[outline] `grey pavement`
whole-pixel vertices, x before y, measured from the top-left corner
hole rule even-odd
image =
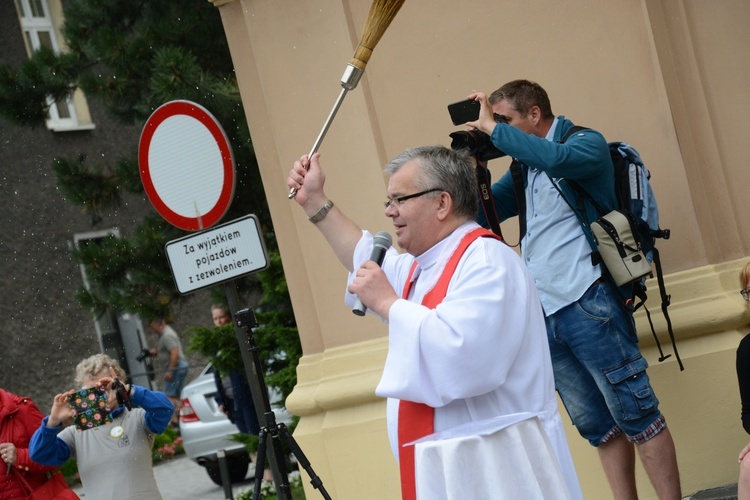
[[[223,488],[215,484],[209,477],[205,469],[183,455],[167,461],[161,461],[154,465],[154,473],[157,484],[164,500],[226,500]],[[233,485],[233,497],[241,492],[253,489],[253,480],[254,464],[251,462],[245,481]],[[86,499],[85,492],[80,486],[74,490],[82,499]]]
[[[724,486],[703,490],[683,498],[686,500],[737,500],[737,484],[730,484]]]
[[[157,463],[154,467],[155,478],[164,500],[226,500],[222,486],[215,485],[206,472],[205,469],[183,455],[174,459]],[[737,500],[737,484],[730,484],[723,486],[699,491],[683,497],[684,500]],[[244,482],[233,485],[233,497],[239,493],[253,489],[253,463],[251,463],[246,478]],[[79,487],[74,490],[81,498],[85,499],[85,492]]]

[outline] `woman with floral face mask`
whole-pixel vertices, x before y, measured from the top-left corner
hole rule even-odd
[[[82,361],[76,368],[76,381],[79,387],[86,389],[102,388],[107,396],[94,398],[101,411],[92,414],[94,422],[77,420],[77,425],[63,428],[62,423],[77,415],[77,411],[68,404],[69,397],[80,391],[72,390],[55,396],[50,415],[45,417],[40,428],[35,432],[30,444],[30,452],[33,460],[46,465],[60,465],[72,457],[76,459],[82,483],[87,496],[98,499],[162,498],[153,475],[151,453],[155,435],[162,433],[169,423],[174,407],[165,395],[142,387],[122,384],[119,380],[125,380],[125,373],[115,360],[105,354],[97,354]],[[132,410],[128,410],[127,405],[132,405]]]

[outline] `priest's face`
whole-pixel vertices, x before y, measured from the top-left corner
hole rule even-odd
[[[440,200],[435,196],[440,194],[440,190],[431,190],[432,186],[425,188],[417,183],[420,167],[418,161],[414,160],[406,163],[390,177],[387,194],[390,202],[385,211],[386,216],[392,218],[399,247],[410,254],[416,256],[420,255],[430,248],[439,240],[440,228],[440,222],[436,215]],[[398,201],[404,197],[409,197],[409,199]]]

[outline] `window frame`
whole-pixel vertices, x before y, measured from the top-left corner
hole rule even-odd
[[[60,0],[14,0],[28,56],[45,44],[39,34],[44,33],[49,39],[50,48],[59,55],[63,50],[58,39],[59,27],[63,21],[54,17],[50,2],[56,2],[57,11],[62,12]],[[47,99],[48,115],[45,122],[48,129],[55,131],[66,131],[89,130],[95,128],[95,124],[91,122],[85,97],[79,89],[75,93],[54,102],[51,96]],[[33,16],[32,2],[42,9],[43,16]]]

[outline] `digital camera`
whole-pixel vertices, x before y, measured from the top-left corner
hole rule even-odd
[[[485,162],[497,158],[506,156],[506,154],[494,146],[491,141],[490,136],[483,132],[478,130],[472,130],[468,131],[459,131],[448,134],[452,138],[451,147],[452,150],[468,149],[469,153],[479,161]]]
[[[143,362],[146,358],[151,356],[151,354],[149,350],[144,348],[141,351],[136,357],[137,362]]]

